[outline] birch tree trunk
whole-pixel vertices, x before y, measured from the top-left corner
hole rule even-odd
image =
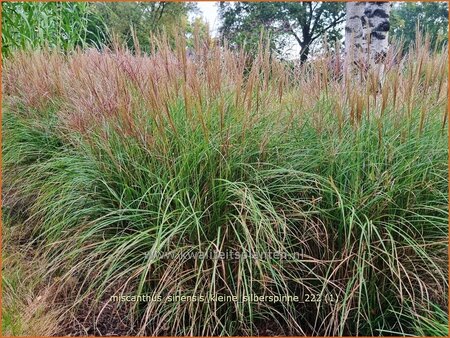
[[[365,8],[364,14],[368,22],[369,48],[368,53],[369,51],[370,60],[372,64],[376,64],[380,63],[385,59],[388,49],[388,34],[390,27],[389,21],[391,4],[388,2],[367,2]]]
[[[365,45],[365,33],[363,27],[365,8],[365,2],[346,2],[346,15],[345,38],[345,51],[347,63],[349,65],[354,62],[358,60],[364,52]]]
[[[344,66],[346,70],[344,74],[345,81],[352,80],[352,74],[360,74],[363,80],[368,69],[374,69],[378,75],[380,86],[384,76],[384,62],[388,49],[388,34],[390,26],[389,21],[391,4],[384,1],[382,2],[347,2],[346,7],[345,46],[345,59]]]

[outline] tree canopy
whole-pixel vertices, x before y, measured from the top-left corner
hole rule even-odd
[[[150,33],[155,33],[164,30],[170,35],[176,29],[180,29],[188,31],[190,28],[188,17],[188,13],[196,9],[195,3],[189,2],[111,2],[109,3],[95,3],[94,12],[107,24],[107,28],[109,35],[114,35],[121,40],[126,42],[129,48],[133,48],[134,45],[133,36],[134,33],[144,51],[149,45]]]
[[[232,46],[245,44],[248,50],[254,50],[258,41],[262,28],[269,34],[272,48],[280,53],[287,44],[294,42],[299,48],[299,55],[302,62],[306,61],[310,53],[311,44],[326,37],[328,41],[339,40],[342,36],[342,30],[339,26],[345,19],[345,3],[327,2],[241,2],[231,3],[221,2],[219,6],[219,14],[222,24],[219,30],[222,38],[227,40]]]
[[[448,40],[448,2],[406,2],[404,3],[395,4],[391,14],[391,36],[398,39],[402,37],[406,48],[416,40],[417,26],[421,32],[428,33],[432,47],[439,47]]]

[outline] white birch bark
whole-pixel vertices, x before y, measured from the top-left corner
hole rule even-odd
[[[345,58],[344,67],[351,74],[359,70],[363,76],[369,68],[376,69],[381,83],[384,77],[384,62],[388,49],[388,34],[390,26],[389,23],[391,4],[384,1],[382,2],[347,2],[346,7],[345,46]]]
[[[365,9],[365,2],[347,2],[346,7],[346,15],[345,38],[345,51],[347,62],[353,62],[357,60],[361,55],[364,51],[364,42],[365,34],[363,29],[363,25]]]
[[[367,19],[369,40],[369,54],[372,65],[380,63],[385,59],[388,49],[388,34],[390,26],[389,21],[391,4],[388,2],[367,2],[365,8],[364,14]]]

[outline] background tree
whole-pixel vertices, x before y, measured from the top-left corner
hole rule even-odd
[[[368,53],[372,62],[379,63],[385,59],[389,47],[388,40],[388,35],[390,28],[390,16],[391,2],[366,2],[364,17],[368,24],[364,23],[368,40]]]
[[[390,28],[390,16],[391,2],[347,2],[346,9],[345,44],[347,65],[351,62],[358,61],[363,61],[363,63],[371,62],[372,64],[381,62],[386,56],[388,49],[388,35]]]
[[[416,32],[417,24],[421,32],[426,32],[430,35],[431,48],[440,47],[448,41],[448,2],[406,2],[402,3],[394,3],[391,13],[391,37],[397,39],[403,38],[405,47],[408,48],[410,44],[414,42],[416,38]]]
[[[149,43],[150,33],[156,33],[164,30],[170,35],[175,29],[179,29],[187,31],[191,29],[189,26],[188,14],[196,9],[195,3],[189,2],[112,2],[108,3],[94,3],[95,8],[94,11],[101,20],[107,23],[107,28],[109,35],[115,35],[132,49],[134,47],[133,34],[133,29],[143,50],[147,50]]]
[[[240,46],[245,44],[248,50],[255,50],[262,29],[269,33],[271,46],[280,54],[284,47],[294,40],[300,49],[300,58],[302,62],[306,61],[310,55],[311,45],[315,42],[325,37],[325,32],[328,41],[333,41],[341,38],[341,28],[339,24],[345,20],[345,4],[332,2],[241,2],[231,3],[221,2],[219,6],[219,16],[221,20],[219,31],[222,38],[226,38],[231,45]]]
[[[345,51],[348,58],[353,58],[359,53],[363,53],[364,47],[365,35],[363,26],[364,18],[365,2],[346,2],[346,13],[345,36]]]

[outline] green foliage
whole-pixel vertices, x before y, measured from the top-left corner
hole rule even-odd
[[[398,40],[403,39],[404,43],[407,48],[416,41],[417,27],[422,33],[426,33],[430,36],[431,48],[439,48],[448,43],[448,2],[401,2],[403,3],[395,4],[391,12],[391,16],[390,20],[391,28],[390,36]]]
[[[34,48],[46,46],[66,50],[72,49],[77,46],[82,46],[89,42],[97,42],[102,37],[88,31],[88,27],[92,18],[90,10],[90,4],[81,2],[76,3],[66,2],[2,2],[2,55],[8,55],[15,49]],[[97,21],[97,25],[102,24]]]
[[[176,29],[188,30],[190,26],[188,20],[188,13],[196,8],[194,3],[184,2],[107,2],[103,3],[94,3],[94,11],[97,17],[107,24],[107,29],[110,36],[116,36],[120,41],[125,43],[130,49],[134,49],[135,45],[134,34],[138,41],[142,50],[149,52],[151,34],[155,34],[162,31],[166,31],[170,37]]]
[[[311,46],[314,42],[322,40],[327,36],[327,41],[335,41],[341,38],[339,23],[344,22],[345,12],[345,4],[341,3],[323,2],[240,2],[232,3],[220,2],[219,12],[222,22],[220,29],[221,36],[227,39],[231,45],[244,46],[250,51],[256,51],[261,30],[264,29],[271,37],[271,48],[280,54],[283,49],[290,44],[297,44],[300,50],[300,59],[305,62],[309,55]]]
[[[151,2],[95,3],[81,2],[77,3],[65,2],[4,2],[2,9],[2,54],[9,55],[13,49],[33,49],[44,46],[69,50],[77,46],[92,46],[111,45],[114,37],[118,38],[119,42],[124,42],[130,49],[134,49],[136,42],[134,38],[140,43],[142,50],[149,52],[151,34],[166,30],[171,38],[175,29],[185,29],[189,35],[193,31],[195,26],[201,25],[200,30],[205,31],[207,26],[198,20],[192,26],[188,20],[188,13],[196,10],[194,3]]]

